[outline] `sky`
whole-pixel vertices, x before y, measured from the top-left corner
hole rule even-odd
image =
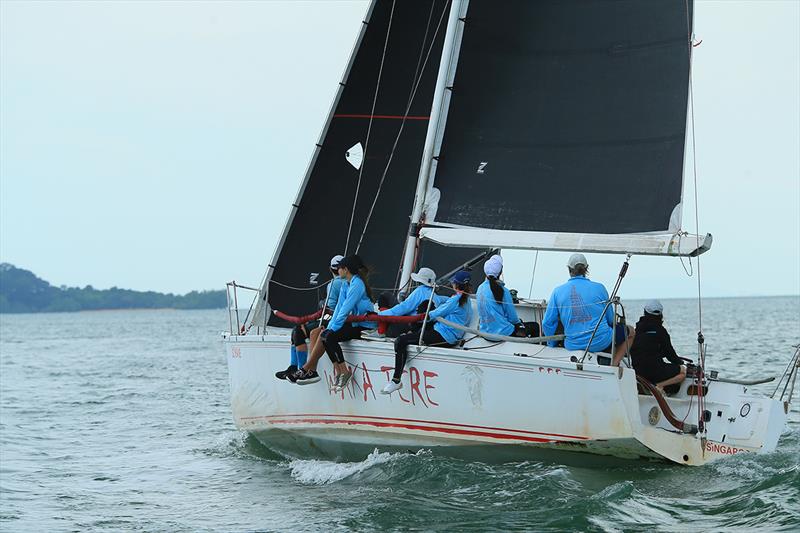
[[[54,285],[112,287],[182,293],[197,289],[220,289],[230,279],[246,285],[258,284],[271,257],[345,67],[368,3],[360,1],[39,2],[0,0],[0,260],[31,270]],[[696,1],[694,73],[696,159],[688,152],[684,199],[684,230],[696,231],[692,164],[696,161],[699,229],[714,234],[713,250],[701,257],[701,289],[704,296],[800,295],[800,0]],[[635,256],[620,293],[626,298],[693,297],[698,293],[696,262]],[[506,251],[506,281],[524,296],[544,298],[566,277],[565,253]],[[589,255],[591,277],[612,286],[624,257]]]

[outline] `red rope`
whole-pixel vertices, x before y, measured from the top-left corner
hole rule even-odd
[[[280,311],[274,310],[274,314],[278,317],[289,322],[296,324],[301,324],[315,320],[319,319],[322,315],[322,310],[320,310],[315,313],[302,316],[299,317],[286,314]]]
[[[408,316],[382,316],[375,313],[368,313],[360,315],[349,315],[346,319],[347,322],[371,322],[394,323],[414,323],[424,320],[425,314],[420,314]],[[274,309],[274,314],[278,317],[291,323],[297,324],[301,324],[315,320],[322,316],[322,310],[315,313],[302,316],[293,316]]]

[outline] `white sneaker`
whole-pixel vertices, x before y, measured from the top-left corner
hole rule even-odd
[[[340,385],[342,376],[341,374],[337,374],[334,379],[333,384],[330,389],[331,391],[335,393],[340,391]]]
[[[403,388],[402,382],[398,383],[393,381],[389,381],[385,387],[381,390],[381,394],[387,395],[399,390]]]

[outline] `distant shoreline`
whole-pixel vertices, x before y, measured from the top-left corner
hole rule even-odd
[[[165,307],[163,308],[119,308],[97,309],[89,309],[70,311],[33,311],[11,312],[0,312],[0,315],[29,315],[52,314],[73,314],[90,313],[94,314],[120,312],[139,312],[162,311],[224,311],[226,307],[200,308],[177,308]]]
[[[167,294],[150,291],[137,291],[113,287],[109,289],[98,290],[89,285],[82,287],[56,287],[27,270],[21,269],[3,262],[0,266],[0,313],[5,314],[98,311],[137,310],[165,310],[223,309],[228,305],[226,290],[210,291],[193,291],[183,295]]]

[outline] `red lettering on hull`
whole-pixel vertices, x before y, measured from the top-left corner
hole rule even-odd
[[[439,406],[430,396],[430,390],[437,387],[431,383],[439,374],[428,370],[421,371],[413,365],[408,370],[404,370],[403,374],[407,379],[410,391],[410,399],[403,396],[402,392],[398,390],[398,396],[402,402],[417,406],[417,399],[424,407]],[[361,372],[362,394],[361,399],[366,403],[370,398],[377,400],[374,387],[370,373],[376,371],[367,369],[366,364],[362,362],[360,366],[354,368],[348,367],[351,372]],[[323,373],[331,395],[336,395],[345,398],[344,390],[335,393],[333,389],[335,377],[324,370]],[[381,366],[378,371],[384,373],[387,384],[391,379],[394,367],[390,366]],[[357,386],[355,375],[346,388],[352,398],[356,397],[354,391]]]
[[[727,455],[732,455],[743,452],[747,452],[749,450],[734,447],[723,444],[707,441],[705,447],[706,451],[711,452]]]

